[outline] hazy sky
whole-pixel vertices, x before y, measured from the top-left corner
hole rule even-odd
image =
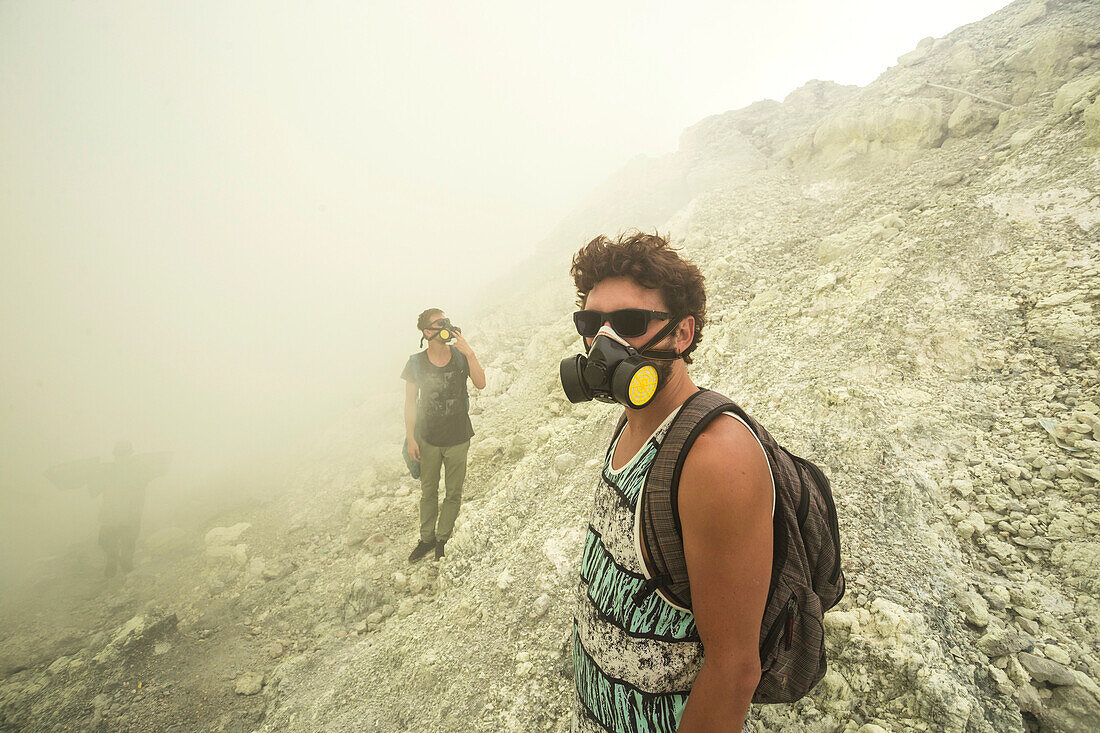
[[[682,129],[707,116],[769,97],[780,98],[812,77],[865,85],[926,35],[940,36],[1001,6],[991,0],[933,0],[925,3],[841,2],[368,2],[156,2],[0,0],[0,377],[3,387],[0,438],[9,450],[50,457],[106,453],[117,437],[130,436],[141,450],[204,438],[210,444],[292,428],[298,416],[348,403],[366,379],[398,379],[392,361],[415,350],[414,317],[426,305],[443,305],[457,317],[482,284],[506,271],[582,196],[634,155],[671,152]]]

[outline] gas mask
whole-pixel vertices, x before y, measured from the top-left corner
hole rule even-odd
[[[436,330],[436,333],[427,340],[429,340],[437,338],[444,343],[449,343],[454,340],[456,334],[461,334],[461,329],[451,323],[449,319],[442,319],[439,323],[438,327],[434,327],[428,330]],[[423,335],[421,341],[421,346],[424,341]]]
[[[680,357],[675,351],[650,349],[653,344],[664,338],[675,329],[677,322],[671,322],[640,349],[633,347],[606,323],[596,335],[587,355],[581,354],[561,360],[560,375],[563,388],[570,402],[577,403],[594,399],[605,402],[617,402],[630,408],[639,409],[650,403],[663,384],[653,359],[675,359]]]

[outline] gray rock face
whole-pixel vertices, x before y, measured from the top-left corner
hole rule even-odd
[[[1071,670],[1056,662],[1028,653],[1020,653],[1018,658],[1021,664],[1031,675],[1035,680],[1053,685],[1071,685],[1075,683],[1075,678]]]

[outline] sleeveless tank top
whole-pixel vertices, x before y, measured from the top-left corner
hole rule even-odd
[[[654,592],[639,605],[632,599],[648,576],[641,554],[637,517],[641,489],[663,439],[678,411],[674,411],[625,465],[616,470],[611,467],[617,441],[613,443],[604,462],[583,549],[573,626],[573,652],[575,687],[572,723],[572,733],[675,733],[696,676],[703,663],[703,648],[691,612],[674,607]]]

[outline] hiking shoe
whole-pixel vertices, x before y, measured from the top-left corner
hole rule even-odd
[[[435,542],[426,542],[420,541],[409,556],[409,562],[414,563],[426,556],[431,549],[435,546]]]
[[[436,543],[435,548],[435,555],[436,561],[445,556],[444,548],[447,541],[441,541]]]

